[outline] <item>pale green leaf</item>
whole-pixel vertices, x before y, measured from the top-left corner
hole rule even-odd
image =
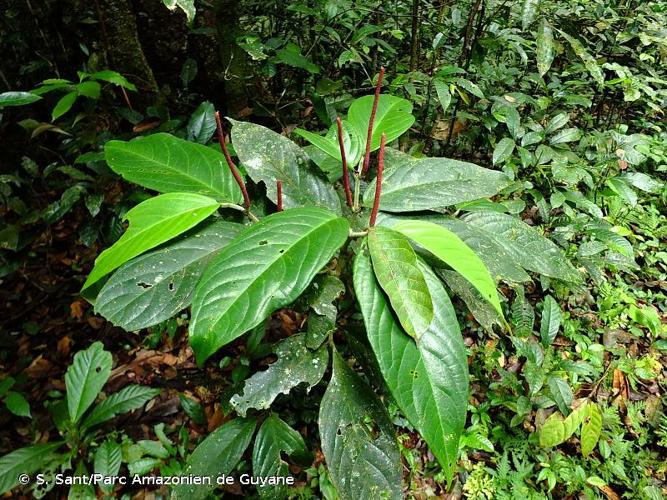
[[[445,113],[447,110],[451,102],[451,94],[449,90],[449,86],[443,81],[438,79],[434,79],[433,81],[437,96],[442,108],[442,112]]]
[[[41,97],[35,94],[30,92],[18,91],[12,91],[8,92],[0,93],[0,110],[4,107],[17,106],[21,106],[33,103],[41,99]]]
[[[588,456],[595,447],[600,437],[602,428],[602,416],[597,404],[593,403],[589,403],[587,406],[587,414],[582,425],[581,436],[581,448],[583,456]]]
[[[539,438],[541,447],[551,447],[556,446],[565,441],[565,431],[563,421],[563,417],[558,413],[554,413],[546,420],[540,431]]]
[[[70,418],[73,423],[78,422],[86,411],[93,403],[107,381],[111,373],[112,361],[112,356],[110,352],[104,350],[102,343],[98,341],[93,343],[89,348],[76,354],[65,375],[65,380],[68,410]]]
[[[538,9],[540,0],[524,0],[521,17],[522,23],[522,29],[525,30],[532,24],[536,17],[538,13]]]

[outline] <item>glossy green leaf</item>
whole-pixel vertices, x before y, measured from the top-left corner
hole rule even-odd
[[[513,139],[509,138],[502,138],[496,145],[493,152],[493,158],[492,160],[494,165],[505,162],[511,157],[516,145]]]
[[[157,249],[133,259],[121,266],[105,284],[96,299],[95,311],[117,326],[129,331],[134,331],[158,324],[168,319],[189,305],[197,283],[210,260],[239,233],[243,225],[225,221],[217,221],[200,228],[196,228],[182,237]]]
[[[153,389],[149,387],[131,384],[112,394],[95,406],[88,416],[83,421],[82,428],[87,429],[100,424],[109,420],[120,414],[129,412],[142,407],[149,401],[159,394],[159,389]]]
[[[581,448],[583,456],[588,456],[594,449],[600,437],[602,428],[602,416],[597,404],[593,403],[589,403],[587,406],[587,414],[583,422],[581,432]]]
[[[459,78],[455,81],[457,85],[473,95],[480,99],[484,99],[485,97],[482,91],[479,86],[472,82],[463,78]]]
[[[540,76],[544,76],[549,71],[555,56],[555,46],[552,27],[544,17],[540,22],[537,33],[536,42],[536,52],[537,66]]]
[[[240,203],[242,199],[241,192],[226,164],[224,157],[221,153],[209,147],[180,139],[165,133],[159,133],[129,141],[109,141],[105,147],[105,159],[111,169],[129,181],[162,193],[179,192],[189,192],[209,196],[221,202]]]
[[[437,96],[442,108],[442,112],[445,113],[447,110],[451,102],[451,94],[449,90],[449,86],[443,81],[438,79],[434,79],[433,82],[436,92]]]
[[[4,107],[17,106],[21,106],[33,103],[41,99],[40,96],[30,92],[16,91],[11,91],[9,92],[0,93],[0,110]]]
[[[382,134],[385,133],[387,144],[399,137],[413,125],[415,118],[412,114],[412,103],[405,99],[389,95],[380,95],[374,122],[371,141],[371,151],[379,150]],[[348,122],[360,139],[360,145],[361,151],[365,152],[369,121],[374,99],[373,94],[354,99],[348,111]]]
[[[373,269],[378,282],[385,292],[402,326],[408,335],[418,340],[429,327],[434,315],[432,299],[425,279],[417,264],[417,256],[407,237],[396,231],[382,226],[378,226],[370,230],[368,236],[368,245],[372,259]]]
[[[577,56],[583,61],[586,68],[596,82],[601,86],[604,84],[604,75],[596,60],[585,48],[579,40],[560,30],[557,31],[566,39]]]
[[[547,295],[544,299],[540,329],[540,334],[543,345],[547,346],[552,344],[558,333],[562,320],[562,313],[560,307],[555,299],[551,295]]]
[[[187,231],[205,219],[218,209],[219,203],[215,200],[206,196],[190,193],[168,193],[151,198],[141,203],[125,214],[124,220],[129,221],[129,228],[115,244],[101,253],[96,259],[94,268],[89,275],[82,289],[82,293],[93,284],[131,259]]]
[[[282,453],[288,456],[307,457],[309,454],[302,436],[276,415],[272,414],[264,421],[257,434],[253,448],[252,460],[253,476],[262,478],[279,477],[287,477],[290,473],[288,465],[282,458]],[[288,488],[284,485],[260,485],[257,489],[260,497],[278,500],[287,496]]]
[[[14,391],[9,391],[5,396],[3,401],[9,411],[15,415],[22,417],[32,418],[29,403],[22,394]]]
[[[69,111],[75,103],[78,96],[77,92],[70,92],[65,95],[57,102],[52,111],[52,121],[54,121]]]
[[[568,128],[560,131],[550,137],[549,142],[552,146],[553,145],[565,143],[577,141],[582,137],[582,131],[577,128]]]
[[[368,337],[383,376],[400,409],[412,425],[419,431],[445,472],[447,478],[451,480],[456,468],[459,441],[465,424],[468,395],[468,376],[466,350],[460,332],[455,312],[441,283],[427,266],[420,264],[433,299],[435,312],[433,320],[418,342],[406,335],[395,318],[388,302],[373,273],[370,258],[365,251],[357,256],[354,266],[354,288],[361,308]]]
[[[215,108],[213,104],[208,101],[203,101],[193,113],[187,125],[187,140],[202,144],[206,144],[212,137],[216,131]]]
[[[442,226],[423,220],[404,220],[392,226],[394,230],[403,234],[428,251],[466,278],[494,308],[500,318],[504,319],[502,310],[496,289],[496,285],[484,263],[471,248],[454,233]]]
[[[188,459],[181,475],[184,477],[193,476],[216,478],[224,474],[230,474],[243,455],[251,440],[256,426],[256,421],[252,418],[237,418],[227,422],[208,435],[197,447]],[[193,500],[206,499],[216,485],[213,479],[210,485],[181,484],[172,488],[172,499]]]
[[[277,203],[277,194],[276,181],[281,180],[283,184],[283,208],[314,206],[327,208],[337,213],[341,212],[340,200],[333,187],[320,177],[310,165],[309,158],[300,147],[285,137],[265,127],[251,123],[229,120],[233,125],[231,135],[233,144],[239,159],[254,182],[265,184],[267,196],[272,202]]]
[[[340,163],[341,161],[340,149],[337,132],[337,125],[335,122],[324,137],[305,130],[296,128],[294,132],[307,140],[316,147],[338,162],[338,169],[341,169]],[[345,149],[346,160],[349,169],[356,166],[364,152],[361,148],[361,140],[357,135],[355,130],[351,128],[348,122],[344,120],[342,123],[343,127],[343,142]]]
[[[324,346],[316,350],[309,350],[305,345],[306,333],[299,333],[286,338],[276,345],[274,351],[278,359],[265,370],[256,373],[246,380],[242,391],[231,398],[230,403],[240,415],[245,416],[248,409],[255,409],[259,410],[268,409],[278,395],[287,394],[295,387],[303,383],[307,384],[308,391],[320,381],[328,366],[328,348]]]
[[[35,445],[18,449],[6,455],[0,457],[0,495],[9,491],[19,484],[19,475],[24,474],[31,475],[36,472],[40,472],[40,470],[57,456],[56,450],[65,444],[62,440],[54,443]]]
[[[537,16],[540,0],[524,0],[521,17],[522,21],[522,29],[525,30],[531,25]]]
[[[341,500],[374,499],[402,499],[401,490],[402,466],[394,429],[386,410],[376,395],[347,365],[337,352],[334,352],[332,377],[321,402],[319,416],[319,427],[322,447],[331,479],[336,487]]]
[[[510,183],[509,178],[503,173],[478,166],[474,164],[446,158],[414,158],[395,150],[387,149],[385,155],[385,168],[380,205],[381,210],[392,212],[409,212],[427,210],[442,210],[446,207],[460,203],[493,196]],[[375,181],[371,181],[364,194],[363,201],[366,206],[372,206],[375,190]]]
[[[545,128],[544,131],[545,134],[550,134],[561,128],[569,122],[569,113],[560,113],[555,115],[550,119]]]
[[[112,361],[112,356],[110,352],[104,350],[103,344],[99,341],[93,343],[88,349],[79,352],[75,355],[72,363],[67,370],[65,377],[68,410],[70,418],[73,423],[78,422],[86,411],[93,403],[107,381],[111,373]]]
[[[347,239],[349,228],[347,221],[322,208],[299,208],[276,213],[245,229],[212,260],[196,288],[192,308],[192,319],[190,325],[190,342],[200,364],[221,347],[256,326],[274,311],[289,304],[302,293],[314,277]]]

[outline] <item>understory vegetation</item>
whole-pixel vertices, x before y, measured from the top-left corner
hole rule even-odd
[[[269,1],[185,0],[7,1],[0,18],[0,137],[0,297],[0,498],[281,498],[662,499],[667,493],[667,6],[658,0],[516,0],[412,1],[332,0]]]

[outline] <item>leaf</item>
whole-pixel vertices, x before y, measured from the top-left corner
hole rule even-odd
[[[544,133],[548,135],[563,127],[564,125],[568,123],[569,119],[569,113],[559,113],[551,118],[544,129]]]
[[[163,4],[170,10],[174,11],[177,7],[185,13],[188,25],[192,23],[196,14],[196,9],[194,4],[194,0],[162,0]]]
[[[307,457],[309,454],[302,436],[276,415],[272,413],[264,422],[258,432],[254,444],[252,458],[253,476],[262,478],[279,477],[287,477],[289,473],[288,465],[282,458],[282,453],[290,456]],[[256,488],[261,498],[279,499],[287,497],[287,488],[283,485],[270,486],[266,485],[260,485]]]
[[[263,410],[269,408],[277,396],[281,394],[288,394],[290,390],[302,383],[306,383],[308,391],[320,381],[328,366],[328,348],[325,346],[314,351],[308,349],[305,345],[306,333],[299,333],[283,340],[276,345],[274,351],[278,359],[265,370],[256,373],[245,381],[243,391],[230,399],[230,403],[241,416],[245,416],[249,409]]]
[[[522,29],[525,31],[533,22],[537,15],[540,0],[524,0],[522,12]]]
[[[432,297],[435,314],[429,328],[416,343],[403,331],[394,317],[390,306],[374,276],[369,255],[365,251],[357,255],[354,266],[354,287],[364,320],[369,341],[388,387],[402,412],[423,437],[450,481],[456,469],[459,441],[465,425],[468,396],[468,375],[466,351],[453,307],[441,283],[427,266],[420,264]]]
[[[446,207],[460,203],[493,196],[510,183],[509,178],[503,173],[480,167],[474,164],[446,158],[426,158],[418,159],[388,148],[385,154],[385,168],[380,205],[381,210],[392,212],[409,212],[427,210],[442,211]],[[371,181],[364,194],[363,202],[367,206],[372,206],[375,190],[375,181]]]
[[[478,86],[472,82],[466,79],[458,78],[455,83],[460,87],[464,89],[475,96],[481,99],[484,99],[484,94]]]
[[[290,66],[306,70],[311,73],[316,74],[320,73],[320,69],[317,65],[312,63],[308,58],[301,53],[301,48],[297,45],[293,43],[288,43],[285,47],[277,51],[276,54],[278,60]]]
[[[596,445],[601,434],[602,424],[602,416],[597,404],[593,403],[589,403],[587,406],[587,414],[582,425],[581,436],[581,448],[583,456],[587,456],[592,452]]]
[[[200,364],[218,349],[259,324],[274,311],[291,303],[304,291],[314,277],[347,239],[349,228],[347,221],[321,208],[301,208],[275,213],[244,230],[216,256],[206,269],[196,288],[192,308],[192,318],[189,331],[191,345]]]
[[[82,289],[82,293],[93,284],[131,259],[181,234],[198,224],[217,210],[219,203],[215,200],[206,196],[190,193],[168,193],[151,198],[139,204],[126,213],[124,219],[130,222],[128,229],[116,243],[101,253],[97,258],[93,269],[90,273]]]
[[[83,421],[82,428],[87,429],[100,424],[111,419],[120,414],[129,412],[142,407],[149,401],[159,394],[161,390],[138,385],[131,384],[112,394],[95,406],[88,416]]]
[[[564,428],[564,432],[563,441],[565,441],[571,437],[578,430],[582,423],[588,411],[587,405],[588,404],[585,399],[584,403],[572,411],[565,419],[563,423]]]
[[[9,411],[17,416],[22,417],[32,418],[30,409],[30,405],[23,395],[17,392],[13,391],[9,391],[6,395],[4,399],[4,403]]]
[[[630,207],[635,207],[637,203],[638,199],[637,193],[632,189],[622,176],[616,176],[618,177],[608,178],[606,181],[607,184],[611,189],[614,192],[627,202]]]
[[[540,431],[539,438],[541,447],[553,447],[565,441],[565,431],[563,423],[563,418],[559,413],[554,413],[546,420]]]
[[[424,277],[417,265],[417,256],[408,239],[400,233],[382,226],[371,228],[368,235],[368,245],[372,259],[373,269],[378,282],[387,295],[394,311],[406,333],[418,341],[421,336],[429,327],[434,315],[432,299]]]
[[[75,102],[78,96],[77,92],[70,92],[61,98],[56,104],[52,111],[52,122],[66,113],[71,109]]]
[[[321,402],[319,416],[319,426],[322,448],[331,478],[342,500],[366,498],[371,499],[381,498],[402,499],[401,488],[402,468],[398,446],[389,416],[381,402],[365,383],[349,368],[338,353],[334,351],[332,377]]]
[[[168,319],[189,305],[196,286],[206,266],[215,255],[239,233],[243,226],[239,224],[220,220],[188,233],[182,237],[157,249],[133,259],[121,266],[102,287],[96,300],[95,311],[117,326],[129,331],[134,331],[158,324]]]
[[[136,91],[136,87],[131,83],[123,76],[117,72],[110,70],[102,70],[89,75],[89,78],[93,80],[99,80],[108,82],[121,87],[125,88],[129,90]]]
[[[21,106],[33,103],[41,99],[41,97],[37,95],[30,92],[16,91],[9,92],[0,93],[0,110],[4,107],[17,106]]]
[[[19,484],[19,477],[22,473],[30,475],[39,471],[44,466],[54,459],[58,455],[54,452],[63,445],[64,441],[59,441],[51,443],[35,445],[18,449],[6,455],[0,457],[0,495],[5,494]]]
[[[433,81],[437,96],[440,103],[442,107],[442,111],[444,114],[447,110],[451,102],[451,94],[448,85],[443,81],[438,79],[434,79]]]
[[[78,95],[84,96],[93,99],[100,99],[101,86],[98,82],[89,80],[78,84],[76,88]]]
[[[590,55],[579,40],[558,29],[559,32],[568,42],[577,56],[583,61],[586,68],[596,82],[601,86],[604,84],[604,75],[593,56]]]
[[[295,129],[294,132],[307,140],[316,147],[338,162],[337,165],[337,171],[341,172],[341,156],[336,123],[333,123],[325,136],[321,136],[302,129]],[[346,120],[342,121],[343,138],[346,160],[349,168],[353,168],[359,161],[364,151],[361,148],[361,140]]]
[[[562,320],[562,312],[556,300],[551,295],[547,295],[544,299],[540,329],[540,334],[543,345],[548,346],[552,344],[558,333]]]
[[[480,293],[494,308],[500,318],[505,320],[494,282],[486,266],[473,250],[454,233],[447,229],[431,222],[420,220],[406,220],[392,226],[394,230],[403,234],[431,253],[460,274],[474,286]]]
[[[121,446],[113,440],[109,439],[97,448],[94,458],[94,472],[105,477],[112,477],[117,476],[120,470],[122,459],[122,453]],[[99,486],[107,493],[114,490],[112,485],[106,485],[102,482]]]
[[[68,410],[71,422],[76,424],[85,412],[95,400],[107,381],[111,373],[112,361],[111,353],[103,349],[103,344],[99,341],[93,343],[89,348],[76,354],[65,375],[65,379]]]
[[[502,328],[503,324],[496,310],[487,300],[483,298],[479,291],[457,272],[443,269],[439,269],[435,272],[441,277],[452,292],[460,297],[470,311],[477,322],[488,332],[494,334],[493,324],[496,324]]]
[[[536,272],[554,278],[575,283],[581,281],[581,275],[563,255],[556,245],[544,237],[533,227],[510,215],[495,212],[481,211],[467,214],[460,220],[465,224],[455,223],[450,226],[449,221],[443,220],[443,225],[458,234],[485,262],[489,266],[489,259],[510,259],[525,269]]]
[[[313,296],[309,301],[309,305],[312,310],[308,317],[307,332],[305,343],[309,349],[317,349],[326,339],[329,334],[336,330],[336,321],[338,313],[338,309],[334,303],[341,295],[345,293],[345,286],[339,278],[329,275],[325,275],[322,279],[314,281],[311,286],[315,291]]]
[[[256,426],[255,418],[237,418],[227,422],[208,435],[197,447],[189,457],[181,475],[185,478],[192,476],[204,477],[208,476],[215,478],[232,472],[244,453],[250,442]],[[179,484],[172,489],[172,499],[197,500],[207,498],[211,491],[215,486],[215,481],[211,481],[211,485]]]
[[[190,192],[208,196],[222,202],[240,203],[242,199],[241,192],[226,164],[224,157],[220,152],[208,147],[183,140],[166,133],[159,133],[127,142],[121,141],[108,141],[105,146],[105,159],[111,169],[126,180],[161,193],[178,192]]]
[[[493,164],[503,163],[510,158],[516,146],[515,141],[510,138],[502,138],[496,145],[493,152]]]
[[[386,133],[386,143],[388,144],[399,137],[412,126],[416,118],[411,114],[413,107],[411,102],[405,99],[389,95],[380,95],[374,121],[371,142],[371,151],[379,150],[382,134]],[[360,149],[365,152],[369,122],[374,100],[374,95],[367,95],[354,100],[348,110],[348,121],[360,140]]]
[[[201,144],[205,144],[209,141],[216,130],[215,111],[214,105],[208,101],[203,101],[193,113],[187,125],[187,140]]]
[[[549,143],[552,145],[576,141],[580,139],[582,135],[581,129],[576,128],[568,128],[562,130],[554,135],[550,137]]]
[[[556,376],[552,376],[548,378],[548,383],[551,395],[556,403],[561,413],[566,414],[570,412],[570,406],[574,398],[572,391],[568,383],[564,380]]]
[[[640,172],[630,172],[621,177],[636,188],[649,193],[657,193],[664,185],[664,183],[659,181],[648,175]]]
[[[283,207],[288,208],[311,206],[317,206],[330,209],[337,214],[341,213],[340,200],[334,189],[314,172],[309,166],[309,158],[301,148],[287,138],[264,127],[252,123],[229,120],[233,125],[231,135],[233,144],[239,159],[254,182],[264,182],[268,197],[272,202],[277,203],[276,181],[281,180],[283,184]]]

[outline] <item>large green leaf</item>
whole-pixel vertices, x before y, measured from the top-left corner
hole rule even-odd
[[[386,142],[389,143],[403,134],[416,121],[412,113],[412,103],[405,99],[389,95],[380,95],[374,121],[371,142],[371,151],[377,150],[380,146],[382,134],[386,133]],[[367,95],[354,100],[348,111],[348,121],[360,139],[360,149],[365,152],[369,121],[372,110],[374,95]]]
[[[4,107],[17,106],[21,106],[33,103],[41,99],[40,96],[30,92],[18,91],[12,91],[8,92],[0,93],[0,110]]]
[[[256,326],[274,311],[289,304],[303,292],[313,278],[347,239],[349,228],[347,221],[322,208],[299,208],[276,213],[245,229],[212,260],[196,288],[193,300],[190,341],[200,364],[221,347]]]
[[[232,397],[230,402],[240,415],[244,416],[249,409],[268,409],[279,393],[287,394],[293,388],[305,382],[308,390],[317,384],[321,379],[328,365],[328,348],[324,346],[314,351],[307,348],[305,344],[306,333],[300,333],[285,339],[278,344],[274,351],[278,358],[268,369],[257,373],[246,380],[242,393],[237,394]]]
[[[409,212],[427,210],[441,210],[451,205],[493,196],[510,183],[509,178],[503,173],[478,166],[474,164],[446,158],[413,158],[403,153],[387,148],[385,155],[385,172],[380,203],[380,210],[392,212]],[[364,194],[364,203],[368,206],[372,206],[375,190],[375,181],[372,181]]]
[[[398,446],[393,427],[386,410],[381,402],[361,378],[352,371],[338,353],[334,351],[332,377],[321,402],[319,416],[319,426],[322,448],[332,481],[336,487],[341,500],[374,499],[402,499],[401,488],[402,468]]]
[[[100,254],[95,261],[95,265],[82,289],[82,293],[102,278],[116,269],[129,260],[177,236],[193,227],[217,210],[219,203],[215,200],[209,197],[192,193],[168,193],[148,199],[127,212],[124,219],[130,222],[129,228],[115,244]]]
[[[368,244],[375,274],[380,285],[386,293],[395,312],[405,331],[412,337],[418,340],[429,327],[434,315],[432,299],[424,277],[417,265],[417,256],[408,239],[400,233],[378,225],[370,231],[368,237]]]
[[[354,266],[354,286],[364,319],[368,337],[383,376],[400,409],[425,440],[450,480],[456,468],[459,441],[465,424],[468,394],[468,376],[466,352],[454,310],[440,281],[427,266],[421,264],[434,304],[435,315],[428,329],[417,342],[406,335],[394,318],[390,306],[374,276],[369,256],[364,251],[357,256]]]
[[[68,410],[71,421],[76,423],[95,400],[107,381],[111,373],[112,361],[112,356],[110,352],[104,350],[102,343],[98,341],[93,343],[89,348],[76,354],[66,373],[65,378]]]
[[[215,486],[215,478],[224,474],[230,474],[242,456],[251,441],[256,425],[255,418],[237,418],[224,424],[211,433],[201,442],[190,456],[182,473],[182,477],[194,476],[203,477],[208,476],[213,478],[210,485],[180,484],[172,489],[172,499],[197,500],[207,498]]]
[[[555,53],[555,47],[553,34],[553,30],[547,20],[544,17],[540,22],[537,33],[536,44],[536,52],[537,66],[540,76],[544,76],[550,68],[554,59]]]
[[[429,219],[432,221],[441,224],[454,232],[479,255],[489,268],[494,272],[493,261],[514,263],[525,269],[564,281],[577,282],[581,281],[581,275],[564,256],[555,244],[540,234],[536,228],[527,225],[519,219],[506,214],[488,211],[467,213],[462,219]]]
[[[118,269],[102,288],[96,300],[95,311],[116,325],[129,331],[133,331],[155,325],[166,320],[189,305],[196,285],[210,259],[235,237],[244,226],[226,221],[216,221],[200,229],[196,228],[191,232],[165,246],[135,258],[131,260]]]
[[[301,148],[287,138],[264,127],[253,123],[230,120],[233,125],[231,135],[236,154],[250,176],[256,183],[263,182],[266,187],[267,197],[276,204],[277,194],[276,181],[281,180],[283,184],[283,207],[288,208],[311,206],[318,206],[329,209],[337,213],[341,213],[340,199],[334,189],[309,166],[309,158]]]
[[[111,169],[129,181],[162,193],[173,192],[190,192],[208,196],[223,202],[239,203],[242,199],[241,192],[225,162],[224,156],[214,149],[198,144],[180,139],[164,132],[128,141],[109,141],[105,147],[105,159]],[[202,122],[197,137],[202,138],[202,129],[207,126]]]
[[[252,458],[253,476],[262,478],[279,477],[287,477],[289,473],[288,464],[281,458],[283,453],[289,456],[307,457],[309,454],[302,436],[276,415],[272,413],[264,422],[258,432],[254,444]],[[287,488],[283,485],[261,485],[257,487],[260,497],[278,500],[287,496]]]
[[[116,415],[128,412],[143,407],[146,403],[159,394],[159,389],[155,389],[143,386],[131,384],[117,392],[112,394],[95,406],[88,416],[83,421],[82,427],[87,429],[116,417]]]
[[[595,58],[588,52],[580,41],[561,30],[558,30],[561,35],[566,39],[577,56],[583,61],[586,68],[595,81],[601,86],[604,84],[604,75]]]
[[[406,220],[392,226],[394,230],[403,234],[437,257],[468,280],[495,309],[500,318],[504,318],[497,292],[495,283],[484,263],[474,251],[454,233],[446,228],[428,221],[418,220]]]
[[[30,475],[38,471],[56,457],[56,450],[64,444],[63,440],[47,444],[40,444],[22,448],[0,457],[0,496],[9,491],[19,484],[19,476],[23,474]]]

